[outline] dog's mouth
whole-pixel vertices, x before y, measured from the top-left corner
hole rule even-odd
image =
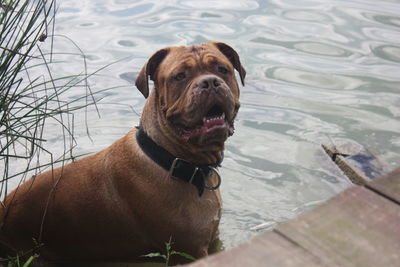
[[[181,137],[186,141],[202,137],[207,137],[207,139],[225,139],[229,136],[233,134],[234,129],[233,122],[233,116],[226,109],[223,105],[219,104],[213,104],[208,110],[193,126],[186,126],[179,123],[175,123],[178,132]]]

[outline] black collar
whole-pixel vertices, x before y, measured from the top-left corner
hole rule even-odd
[[[136,136],[137,142],[145,154],[168,172],[170,177],[184,181],[193,184],[198,190],[200,197],[203,193],[204,189],[215,190],[219,187],[221,180],[216,168],[219,167],[222,161],[208,165],[197,165],[176,157],[162,147],[157,144],[145,133],[141,127],[137,127],[137,131]],[[207,186],[205,181],[213,172],[217,173],[218,180],[218,184],[214,187]]]

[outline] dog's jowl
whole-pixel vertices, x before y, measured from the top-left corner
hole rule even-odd
[[[221,199],[219,189],[221,178],[218,172],[223,160],[224,142],[234,133],[234,121],[239,108],[239,86],[234,72],[239,74],[238,80],[243,84],[246,74],[236,51],[226,44],[215,42],[185,47],[169,47],[156,52],[138,74],[135,85],[147,100],[143,110],[139,126],[134,128],[123,137],[104,150],[54,170],[46,172],[32,178],[10,193],[1,207],[0,252],[5,256],[37,249],[40,258],[46,261],[129,261],[151,252],[164,252],[166,242],[172,240],[174,250],[184,252],[196,257],[207,256],[210,245],[216,240],[221,212]],[[149,89],[149,80],[154,81],[154,88]]]

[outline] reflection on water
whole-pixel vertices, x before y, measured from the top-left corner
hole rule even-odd
[[[236,122],[236,134],[228,141],[225,161],[221,170],[223,177],[222,191],[224,202],[224,211],[220,231],[225,247],[230,247],[249,238],[257,233],[258,225],[269,227],[292,217],[350,186],[330,164],[321,152],[320,144],[335,141],[354,141],[366,145],[393,168],[400,164],[400,3],[393,1],[377,1],[305,0],[234,1],[226,0],[178,0],[160,1],[102,0],[94,1],[71,0],[60,2],[56,32],[72,38],[87,55],[89,72],[121,59],[91,79],[92,88],[100,89],[117,85],[124,85],[103,94],[104,98],[99,106],[102,115],[99,119],[95,113],[88,115],[92,144],[87,137],[83,116],[76,116],[77,153],[96,151],[108,145],[138,123],[139,117],[135,111],[140,113],[144,100],[133,84],[135,76],[150,55],[162,47],[174,45],[186,45],[214,40],[226,42],[237,49],[247,70],[248,78],[241,97],[242,106]],[[81,61],[72,56],[58,56],[70,61],[70,69],[54,69],[61,73],[81,68]],[[74,48],[59,36],[55,41],[55,50],[73,52]],[[54,130],[51,141],[57,146],[58,130]]]

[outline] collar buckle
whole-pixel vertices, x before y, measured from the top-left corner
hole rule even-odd
[[[172,163],[168,173],[168,177],[177,180],[182,180],[179,178],[174,176],[174,171],[177,167],[178,162],[180,161],[186,164],[192,165],[191,163],[183,159],[179,158],[175,158]],[[204,188],[211,191],[215,191],[216,190],[220,187],[221,183],[221,177],[216,167],[209,166],[208,168],[217,175],[217,184],[214,186],[210,186],[206,184],[204,184]],[[211,174],[211,172],[208,173],[207,178],[204,172],[201,168],[196,166],[188,182],[188,183],[193,184],[193,181],[197,173],[200,172],[204,179],[205,181]]]
[[[168,172],[169,177],[177,180],[181,180],[173,175],[173,174],[177,164],[178,164],[179,161],[183,162],[187,164],[191,164],[190,163],[180,158],[175,158],[169,170],[169,174]],[[200,169],[200,171],[202,170],[198,167],[195,167],[193,174],[192,174],[190,179],[189,179],[188,183],[192,184],[193,180],[195,176]]]

